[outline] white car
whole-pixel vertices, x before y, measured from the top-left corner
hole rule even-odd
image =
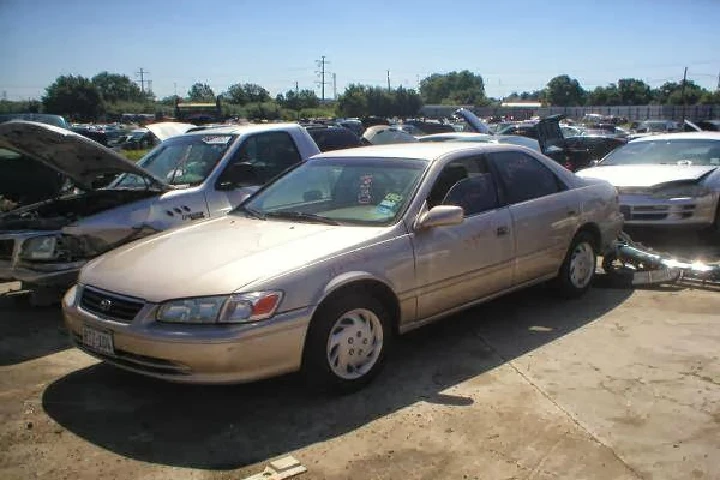
[[[711,231],[716,234],[720,231],[720,214],[718,205],[720,194],[720,132],[689,132],[663,134],[636,139],[610,153],[593,167],[576,172],[581,177],[607,180],[618,189],[621,210],[627,226],[684,227]]]

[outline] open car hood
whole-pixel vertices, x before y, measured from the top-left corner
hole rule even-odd
[[[147,178],[151,183],[164,188],[169,188],[164,182],[114,151],[103,146],[92,140],[63,128],[27,121],[10,121],[0,125],[0,147],[17,152],[50,167],[73,181],[75,185],[85,190],[94,190],[93,182],[100,176],[110,174],[131,173]]]
[[[467,122],[474,132],[479,133],[492,134],[487,125],[483,122],[472,112],[464,108],[459,108],[461,109],[456,110],[455,115]]]
[[[145,126],[146,128],[162,142],[168,138],[186,133],[189,129],[195,126],[192,124],[173,122],[161,122]]]
[[[552,149],[564,149],[564,137],[561,129],[559,125],[560,120],[563,120],[567,116],[560,114],[556,115],[552,115],[539,120],[537,124],[538,136],[538,140],[542,153],[546,155],[552,153]]]

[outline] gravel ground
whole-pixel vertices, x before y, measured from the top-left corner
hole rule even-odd
[[[720,479],[720,296],[714,287],[694,288],[676,285],[652,289],[595,288],[582,300],[560,302],[540,287],[500,299],[402,337],[383,374],[365,391],[339,398],[319,397],[305,391],[296,375],[250,385],[216,387],[184,386],[147,379],[105,366],[69,346],[57,308],[33,308],[0,299],[0,479],[239,479],[261,470],[268,460],[293,453],[309,470],[298,478],[317,479],[636,479]],[[698,247],[691,236],[648,236],[642,239],[662,250],[711,259],[720,259],[720,247]]]

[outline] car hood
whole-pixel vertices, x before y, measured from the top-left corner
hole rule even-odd
[[[388,232],[388,228],[338,226],[310,223],[251,219],[232,214],[228,216],[156,235],[119,248],[88,263],[81,273],[79,282],[121,294],[138,297],[153,302],[186,297],[229,294],[255,281],[271,278],[295,270],[324,258],[371,243]]]
[[[698,180],[716,168],[712,166],[655,165],[622,165],[620,166],[599,166],[581,170],[576,174],[582,177],[590,177],[605,180],[617,187],[649,187],[672,181],[689,181]]]
[[[93,190],[93,181],[100,175],[118,173],[133,173],[147,178],[156,185],[167,187],[164,182],[114,151],[105,147],[94,141],[81,135],[62,128],[35,122],[21,121],[10,121],[0,125],[0,147],[15,151],[50,167],[69,178],[79,187],[86,190]]]
[[[456,109],[455,115],[468,123],[475,133],[479,133],[492,134],[492,133],[486,124],[481,120],[472,112],[464,108]]]
[[[158,123],[152,124],[145,127],[162,142],[168,138],[186,133],[189,129],[195,126],[192,124],[173,122],[162,122]]]

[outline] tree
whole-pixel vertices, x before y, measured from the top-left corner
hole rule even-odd
[[[284,105],[285,103],[285,97],[282,95],[284,94],[278,93],[275,98],[275,102],[279,104],[280,105]]]
[[[227,90],[224,95],[230,103],[235,104],[242,106],[248,103],[248,97],[242,84],[232,84]]]
[[[215,95],[213,91],[208,84],[201,83],[194,83],[188,91],[187,95],[191,101],[200,102],[210,102],[215,100]]]
[[[365,93],[366,87],[361,85],[351,84],[346,89],[338,98],[337,106],[338,114],[347,117],[358,117],[365,116],[367,111],[367,98]]]
[[[686,80],[684,97],[682,83],[672,82],[667,82],[658,88],[658,99],[661,104],[676,105],[693,105],[699,103],[708,91],[696,84],[691,80]]]
[[[615,106],[622,105],[622,101],[618,87],[614,84],[610,84],[605,87],[601,86],[596,87],[595,89],[588,93],[587,97],[586,104],[590,106]]]
[[[301,108],[316,108],[320,106],[320,100],[316,94],[313,90],[304,89],[298,92],[298,98]]]
[[[106,102],[115,103],[119,101],[130,102],[141,102],[147,99],[139,87],[130,78],[125,75],[104,71],[92,77],[91,81],[97,88]]]
[[[293,90],[288,90],[285,95],[285,102],[284,106],[289,109],[296,110],[301,110],[301,102],[298,94]]]
[[[620,98],[621,105],[633,106],[642,105],[648,105],[652,98],[652,92],[650,86],[640,80],[632,78],[618,79],[617,88]]]
[[[485,92],[484,83],[482,77],[467,70],[459,72],[454,71],[444,74],[435,73],[420,82],[420,93],[424,102],[436,104],[440,103],[449,104],[468,104],[481,105],[487,103]]]
[[[265,102],[269,102],[271,97],[269,92],[258,84],[252,84],[248,83],[243,86],[248,102],[253,102],[258,103]]]
[[[548,101],[554,106],[579,106],[585,103],[586,92],[575,78],[571,78],[566,74],[562,74],[551,79],[548,83],[546,89]]]
[[[67,75],[58,77],[46,90],[46,94],[41,99],[46,112],[68,116],[77,117],[83,120],[93,120],[104,111],[104,105],[102,95],[96,86],[90,79],[80,76]]]

